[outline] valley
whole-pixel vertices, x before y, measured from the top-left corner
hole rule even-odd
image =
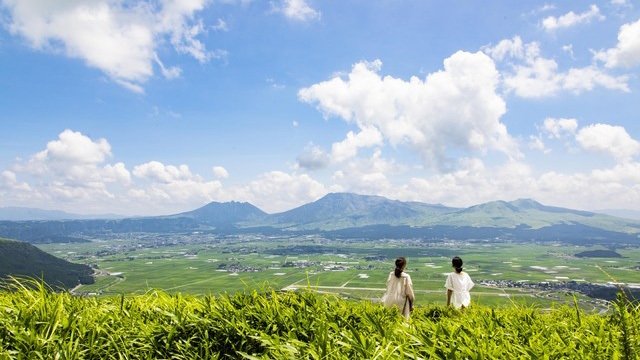
[[[377,300],[383,295],[386,279],[397,256],[405,256],[408,261],[407,273],[412,277],[419,306],[441,305],[445,302],[444,275],[450,271],[450,258],[457,255],[465,260],[465,269],[477,285],[472,291],[472,300],[478,304],[497,307],[523,304],[549,308],[576,302],[588,312],[607,312],[610,303],[602,298],[615,297],[619,285],[628,288],[637,294],[640,283],[640,248],[618,248],[613,252],[618,257],[582,257],[575,254],[612,254],[602,246],[481,240],[471,241],[428,241],[420,239],[328,239],[318,235],[294,236],[184,234],[159,234],[131,233],[79,243],[39,244],[40,249],[70,261],[90,264],[98,273],[95,284],[79,286],[73,290],[77,295],[94,296],[109,296],[123,294],[141,294],[156,290],[197,295],[230,293],[260,289],[289,290],[311,288],[318,292],[336,294],[344,298]]]

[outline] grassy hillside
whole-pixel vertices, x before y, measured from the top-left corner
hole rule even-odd
[[[366,359],[635,359],[640,346],[637,325],[640,321],[639,308],[622,302],[606,315],[586,314],[574,307],[562,307],[549,311],[523,307],[498,309],[476,306],[463,313],[444,307],[425,304],[415,310],[410,323],[406,324],[395,311],[368,301],[354,302],[310,291],[281,293],[268,291],[197,297],[153,292],[135,296],[104,298],[82,298],[63,293],[49,293],[42,288],[34,290],[24,288],[16,292],[0,294],[0,359],[62,358],[69,359]]]
[[[71,288],[79,284],[90,284],[94,282],[92,275],[93,271],[89,266],[81,264],[72,263],[49,254],[28,243],[8,239],[0,238],[0,280],[5,280],[11,277],[15,277],[22,278],[26,277],[42,279],[50,286],[54,288]]]

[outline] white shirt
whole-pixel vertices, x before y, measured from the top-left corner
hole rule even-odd
[[[453,272],[448,274],[446,279],[445,286],[448,290],[452,290],[452,294],[451,301],[455,308],[459,308],[463,306],[468,307],[471,302],[470,291],[474,284],[469,275],[465,272],[457,273]]]
[[[414,292],[411,277],[403,271],[398,279],[392,270],[387,280],[387,290],[383,300],[384,304],[389,307],[397,306],[402,311],[404,307],[403,317],[404,315],[407,319],[410,315],[409,304],[405,305],[406,300],[414,301]]]

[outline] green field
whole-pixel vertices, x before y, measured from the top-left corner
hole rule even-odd
[[[95,241],[85,244],[57,244],[39,245],[43,250],[72,261],[93,264],[99,272],[96,283],[76,288],[75,292],[94,295],[142,294],[152,290],[200,295],[229,293],[268,286],[281,289],[308,288],[358,299],[378,299],[383,295],[386,279],[397,256],[405,256],[408,261],[407,273],[412,276],[418,306],[445,304],[444,275],[450,271],[450,257],[458,255],[465,260],[465,268],[477,285],[472,291],[473,302],[489,306],[520,304],[536,304],[546,308],[576,300],[587,310],[602,310],[607,304],[573,292],[508,287],[508,283],[535,284],[544,282],[552,284],[573,281],[578,283],[605,284],[615,281],[633,286],[640,284],[640,248],[616,249],[621,258],[578,258],[575,253],[605,248],[541,244],[525,244],[453,241],[430,243],[412,240],[402,241],[339,241],[310,236],[302,238],[221,238],[198,236],[165,237],[161,239],[138,236],[124,239]]]

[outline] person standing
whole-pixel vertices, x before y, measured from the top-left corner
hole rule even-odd
[[[388,307],[397,307],[406,320],[409,320],[411,311],[412,311],[415,299],[412,281],[410,276],[404,272],[408,261],[403,257],[398,257],[395,262],[395,269],[390,273],[386,283],[386,292],[383,298],[383,303]]]
[[[452,266],[455,271],[448,274],[446,279],[445,286],[447,289],[447,306],[452,304],[457,309],[469,307],[471,303],[470,291],[474,285],[473,281],[467,273],[462,271],[463,262],[461,258],[456,256],[452,260]]]

